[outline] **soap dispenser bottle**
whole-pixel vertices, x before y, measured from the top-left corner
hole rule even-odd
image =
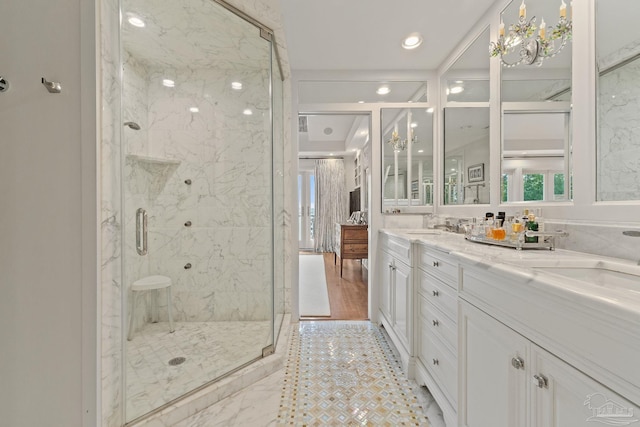
[[[526,228],[528,230],[534,231],[538,231],[538,224],[535,219],[535,215],[533,214],[529,214],[529,216]],[[525,243],[538,243],[538,236],[527,236],[525,233]]]

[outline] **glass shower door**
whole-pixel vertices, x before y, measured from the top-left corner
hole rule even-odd
[[[121,29],[123,81],[122,116],[123,266],[128,340],[126,344],[126,420],[130,422],[167,405],[187,393],[248,364],[270,351],[274,334],[274,267],[273,142],[271,89],[272,47],[269,39],[261,37],[261,29],[214,2],[190,0],[178,2],[154,2],[146,0],[123,0]],[[147,215],[137,214],[140,208]]]

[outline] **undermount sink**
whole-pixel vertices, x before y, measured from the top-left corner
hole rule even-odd
[[[412,235],[437,235],[441,234],[441,232],[437,230],[424,230],[422,231],[409,231],[405,232],[405,234]]]
[[[560,260],[555,262],[541,263],[534,263],[530,262],[530,267],[534,269],[555,275],[578,280],[611,289],[625,290],[631,292],[640,296],[640,266],[596,260]]]

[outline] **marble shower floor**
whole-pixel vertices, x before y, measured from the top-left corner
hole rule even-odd
[[[396,358],[384,337],[384,332],[369,322],[322,321],[318,322],[302,322],[290,335],[287,367],[179,423],[174,427],[216,427],[221,426],[252,427],[286,425],[302,426],[327,425],[415,425],[437,427],[445,427],[440,409],[427,389],[403,378]]]
[[[224,322],[175,322],[175,333],[169,333],[168,322],[147,323],[134,334],[132,341],[127,341],[126,394],[126,412],[128,420],[132,420],[252,360],[261,356],[263,347],[267,346],[272,336],[271,322],[265,321],[228,321]],[[169,365],[169,360],[177,357],[185,357],[186,361],[176,366]]]

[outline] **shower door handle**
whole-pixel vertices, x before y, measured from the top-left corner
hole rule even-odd
[[[147,255],[147,211],[139,207],[136,212],[136,250],[139,255]]]

